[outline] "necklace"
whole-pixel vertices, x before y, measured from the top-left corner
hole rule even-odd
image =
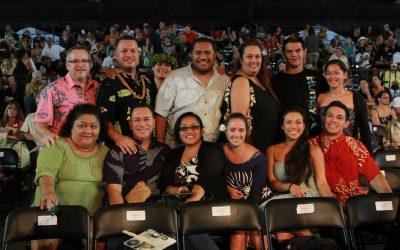
[[[142,100],[144,97],[146,93],[146,91],[144,79],[143,75],[140,76],[141,81],[142,85],[142,90],[140,95],[136,94],[130,87],[123,77],[121,76],[119,72],[116,72],[118,78],[121,82],[131,93],[135,99],[137,99]]]

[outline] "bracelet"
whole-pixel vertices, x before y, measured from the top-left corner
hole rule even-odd
[[[290,190],[292,186],[294,183],[290,183],[288,190],[290,194]]]

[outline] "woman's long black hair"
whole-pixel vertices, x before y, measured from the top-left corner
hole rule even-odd
[[[306,115],[303,109],[299,107],[293,107],[286,110],[283,114],[283,118],[289,113],[293,112],[301,114],[305,126],[304,130],[291,149],[285,156],[285,164],[286,182],[293,183],[298,185],[303,182],[309,185],[308,181],[311,176],[313,172],[310,159],[310,144],[308,140],[309,138],[309,130],[308,119],[306,119]]]

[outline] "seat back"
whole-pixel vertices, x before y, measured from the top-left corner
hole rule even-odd
[[[353,196],[348,199],[346,203],[346,211],[349,229],[350,229],[350,238],[352,246],[356,245],[354,233],[354,229],[370,225],[378,224],[393,223],[399,219],[399,211],[400,195],[392,193],[385,193],[375,194]]]
[[[377,163],[380,167],[381,169],[388,168],[400,168],[400,153],[395,151],[378,151],[374,154],[374,158]]]
[[[88,248],[90,243],[89,232],[89,215],[87,209],[81,206],[59,206],[59,210],[56,216],[51,216],[47,211],[41,210],[37,207],[31,207],[19,208],[11,211],[6,218],[3,242],[3,249],[7,249],[8,244],[13,242],[24,241],[39,239],[62,238],[63,239],[86,239]]]
[[[203,201],[187,203],[182,209],[180,216],[180,232],[185,235],[190,234],[201,233],[213,231],[232,231],[237,230],[256,231],[261,230],[261,225],[259,217],[259,213],[256,205],[250,202],[243,200],[233,200],[229,201]]]
[[[3,166],[9,166],[18,167],[19,165],[19,158],[18,154],[14,149],[8,148],[0,148],[0,165]]]
[[[268,201],[265,207],[266,226],[269,242],[272,242],[272,234],[276,232],[283,231],[301,229],[311,229],[332,228],[341,229],[346,243],[348,245],[346,226],[342,210],[339,202],[335,198],[321,197],[311,197],[309,198],[276,199]]]
[[[148,229],[153,229],[156,231],[166,234],[174,234],[176,238],[178,232],[177,225],[177,214],[175,209],[168,205],[161,203],[155,203],[149,202],[147,203],[140,203],[122,204],[105,206],[98,209],[95,214],[94,222],[93,237],[94,248],[96,250],[97,240],[115,236],[121,235],[123,230],[127,230],[137,234]]]
[[[182,246],[185,247],[184,239],[185,235],[209,232],[222,231],[234,231],[238,230],[253,231],[258,231],[260,236],[262,249],[264,249],[264,242],[262,232],[262,225],[260,221],[260,217],[257,206],[255,204],[245,200],[231,200],[227,201],[201,201],[188,203],[183,206],[180,216],[180,233],[182,236]]]

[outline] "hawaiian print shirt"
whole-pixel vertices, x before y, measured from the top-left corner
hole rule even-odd
[[[100,86],[97,100],[97,104],[100,108],[101,113],[105,120],[111,122],[114,126],[115,130],[124,135],[132,137],[132,133],[129,124],[132,107],[144,103],[149,105],[154,108],[157,91],[153,78],[141,72],[137,72],[136,80],[133,80],[130,76],[119,69],[111,69],[106,72],[106,79],[102,81]]]
[[[325,170],[326,179],[334,196],[344,205],[350,196],[365,194],[369,192],[368,188],[362,185],[360,181],[360,176],[364,177],[369,182],[375,178],[380,172],[379,168],[364,145],[359,141],[349,136],[342,135],[331,143],[328,150],[323,144],[323,135],[319,135],[311,139],[311,143],[319,146],[324,154]]]
[[[72,110],[75,105],[87,103],[95,105],[96,94],[99,84],[96,80],[88,79],[85,89],[75,83],[69,74],[49,84],[42,90],[40,94],[34,121],[47,123],[53,133],[59,134],[61,127],[65,120],[68,113]]]

